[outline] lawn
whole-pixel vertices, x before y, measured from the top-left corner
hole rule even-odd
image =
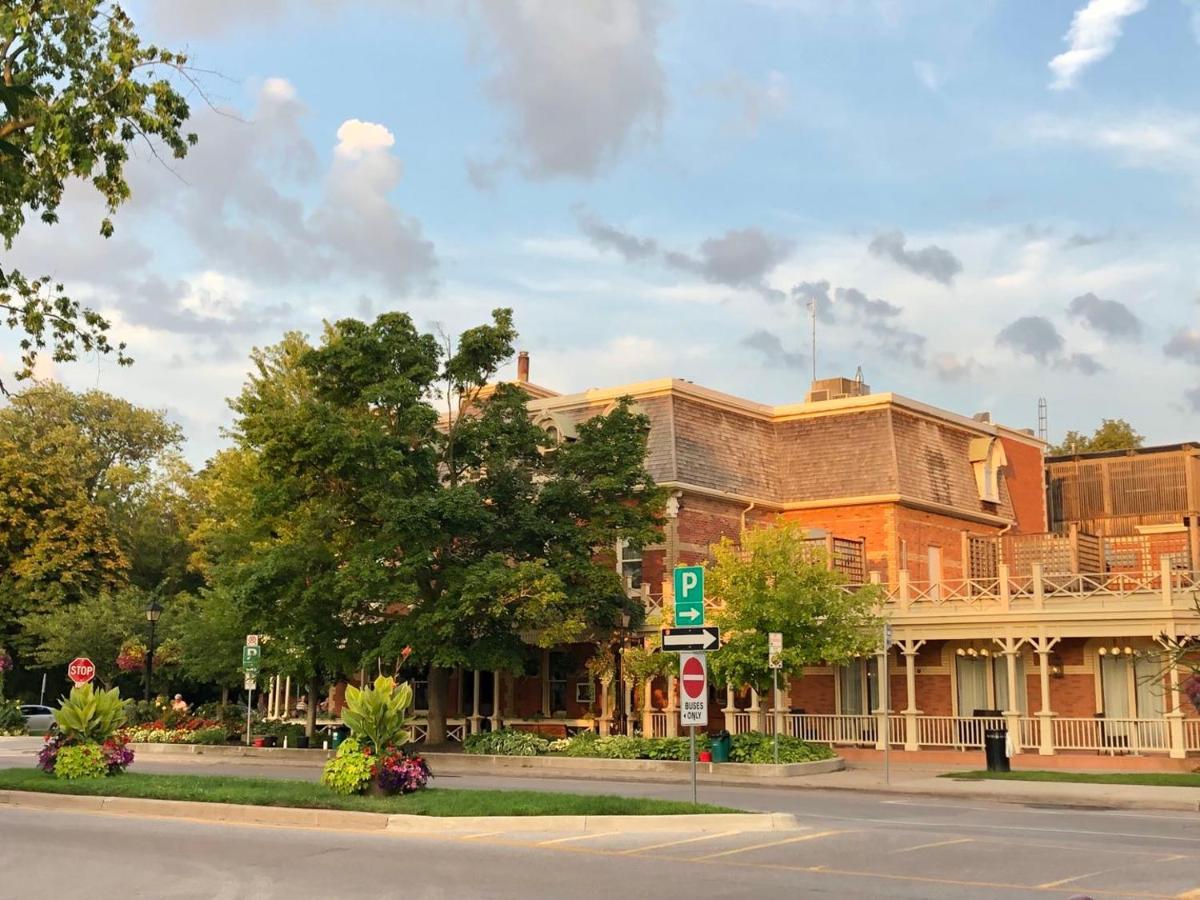
[[[385,798],[339,795],[320,785],[309,782],[212,776],[170,775],[128,773],[108,778],[65,781],[35,769],[0,769],[0,790],[32,791],[49,793],[205,802],[435,816],[638,815],[666,815],[740,812],[732,809],[702,804],[608,795],[581,795],[543,792],[446,789],[432,788],[411,795]]]
[[[941,777],[963,780],[1007,780],[1016,781],[1138,785],[1200,788],[1200,772],[1187,773],[1181,772],[1130,772],[1088,773],[1032,770],[1028,771],[997,772],[979,771],[946,774]]]

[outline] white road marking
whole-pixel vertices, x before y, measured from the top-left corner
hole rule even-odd
[[[763,843],[722,851],[716,853],[690,858],[684,861],[690,862],[705,861],[737,854],[789,844],[817,839],[847,833],[840,830],[832,830],[819,832]]]

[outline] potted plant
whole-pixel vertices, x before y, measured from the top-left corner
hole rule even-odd
[[[343,720],[353,735],[341,743],[335,757],[327,762],[322,775],[322,783],[341,794],[368,793],[385,796],[424,789],[431,773],[422,757],[409,754],[402,748],[408,737],[408,712],[412,702],[412,688],[407,682],[397,685],[393,678],[381,676],[372,686],[361,690],[352,686],[347,688]]]

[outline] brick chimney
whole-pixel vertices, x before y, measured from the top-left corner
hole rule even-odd
[[[518,355],[517,366],[517,383],[529,383],[529,355],[527,351],[520,351]]]

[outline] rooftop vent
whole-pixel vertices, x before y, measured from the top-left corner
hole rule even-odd
[[[871,389],[860,379],[850,379],[842,377],[814,380],[804,402],[815,402],[831,400],[837,400],[868,395]]]

